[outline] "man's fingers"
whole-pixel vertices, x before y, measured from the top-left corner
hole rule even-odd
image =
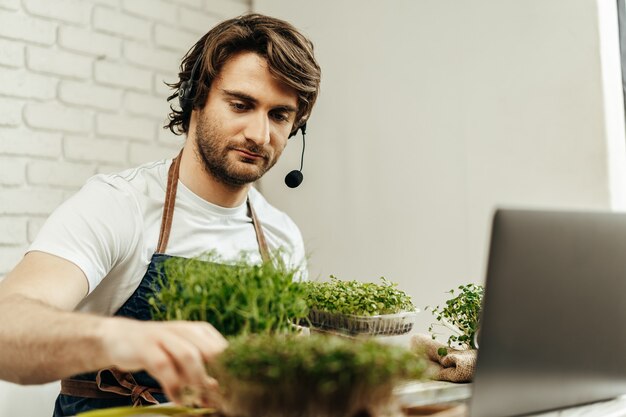
[[[228,342],[221,333],[210,324],[208,323],[200,323],[202,328],[208,335],[213,343],[210,343],[208,349],[213,356],[221,352],[228,347]]]
[[[213,326],[208,323],[200,322],[173,322],[175,332],[196,346],[201,355],[204,362],[209,362],[218,354],[222,352],[229,344],[226,340]]]
[[[219,400],[220,396],[219,387],[217,381],[213,378],[209,377],[206,389],[201,392],[200,399],[200,407],[216,407],[220,402]]]
[[[173,322],[168,327],[169,332],[163,332],[162,337],[159,344],[169,358],[177,375],[178,381],[174,384],[170,384],[166,393],[173,401],[184,404],[205,405],[210,403],[207,396],[208,392],[216,389],[216,381],[207,375],[205,363],[228,346],[226,340],[212,326],[205,323]]]
[[[184,338],[173,337],[162,340],[161,345],[171,358],[185,385],[195,385],[200,386],[205,384],[207,376],[204,364],[204,360],[201,353],[195,345]]]
[[[183,383],[176,367],[170,356],[164,350],[157,346],[145,351],[146,359],[144,369],[158,381],[166,396],[173,402],[180,403],[180,394]]]
[[[191,392],[195,392],[199,402],[205,402],[200,396],[216,384],[206,373],[206,364],[227,347],[228,343],[220,333],[210,324],[202,322],[139,322],[132,320],[112,319],[107,329],[112,335],[105,340],[119,340],[122,336],[126,343],[110,343],[105,347],[110,363],[124,370],[132,371],[143,369],[152,375],[161,385],[168,398],[176,403],[183,403]]]

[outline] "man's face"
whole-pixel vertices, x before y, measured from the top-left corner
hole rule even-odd
[[[195,133],[199,155],[207,172],[222,183],[233,186],[241,186],[257,180],[276,163],[284,148],[293,125],[297,108],[297,92],[273,78],[268,69],[265,59],[252,52],[244,52],[235,55],[225,63],[219,75],[212,83],[205,107],[199,111]]]

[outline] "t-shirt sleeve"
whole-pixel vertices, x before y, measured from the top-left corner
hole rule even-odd
[[[113,267],[127,256],[138,241],[141,228],[141,219],[137,202],[132,193],[109,177],[98,176],[93,178],[77,193],[67,200],[53,212],[44,224],[28,251],[41,251],[63,258],[77,265],[84,273],[88,281],[90,294]]]

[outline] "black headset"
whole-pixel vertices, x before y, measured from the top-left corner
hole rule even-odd
[[[197,74],[202,62],[202,54],[200,54],[193,65],[189,80],[181,81],[178,92],[179,104],[183,112],[187,112],[192,110],[194,102],[196,84],[199,79],[196,74]],[[285,180],[286,185],[291,188],[296,188],[302,183],[303,179],[303,174],[302,174],[305,145],[306,123],[304,123],[292,132],[290,134],[288,138],[295,136],[299,130],[302,132],[303,144],[301,159],[301,166],[299,170],[293,170],[286,175]]]
[[[178,92],[179,104],[183,112],[187,112],[187,111],[192,109],[194,100],[195,92],[195,85],[198,80],[196,76],[199,67],[202,60],[202,55],[201,53],[195,62],[192,69],[189,80],[181,81]]]

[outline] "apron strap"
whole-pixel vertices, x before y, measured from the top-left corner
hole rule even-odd
[[[119,399],[121,395],[110,392],[101,391],[95,381],[87,380],[81,380],[68,378],[61,380],[61,387],[60,394],[78,397],[96,399]]]
[[[109,368],[98,371],[96,378],[96,383],[99,390],[106,392],[114,393],[123,396],[130,396],[134,407],[144,403],[153,404],[159,404],[158,400],[153,397],[152,393],[163,393],[160,389],[153,388],[139,385],[131,373],[120,371],[114,368]]]
[[[169,239],[173,216],[176,197],[180,166],[183,150],[181,150],[177,157],[173,160],[168,173],[168,178],[164,206],[161,222],[161,226],[156,253],[165,253]],[[252,220],[256,235],[261,257],[264,262],[271,261],[269,251],[261,223],[258,219],[248,197],[247,202],[248,212]]]
[[[129,396],[134,407],[145,404],[159,404],[158,400],[152,394],[164,394],[161,389],[139,385],[136,381],[131,373],[123,372],[113,368],[109,368],[98,371],[95,381],[89,380],[65,379],[61,381],[61,394],[66,395],[86,398],[99,399],[118,399]]]
[[[168,178],[163,211],[159,238],[159,242],[157,248],[157,253],[165,253],[170,233],[174,210],[179,174],[180,164],[182,157],[182,148],[177,157],[173,160],[168,173]]]
[[[252,220],[255,230],[258,244],[261,256],[264,262],[269,262],[271,259],[269,254],[269,250],[267,244],[263,230],[250,201],[248,197],[247,204],[248,210]]]

